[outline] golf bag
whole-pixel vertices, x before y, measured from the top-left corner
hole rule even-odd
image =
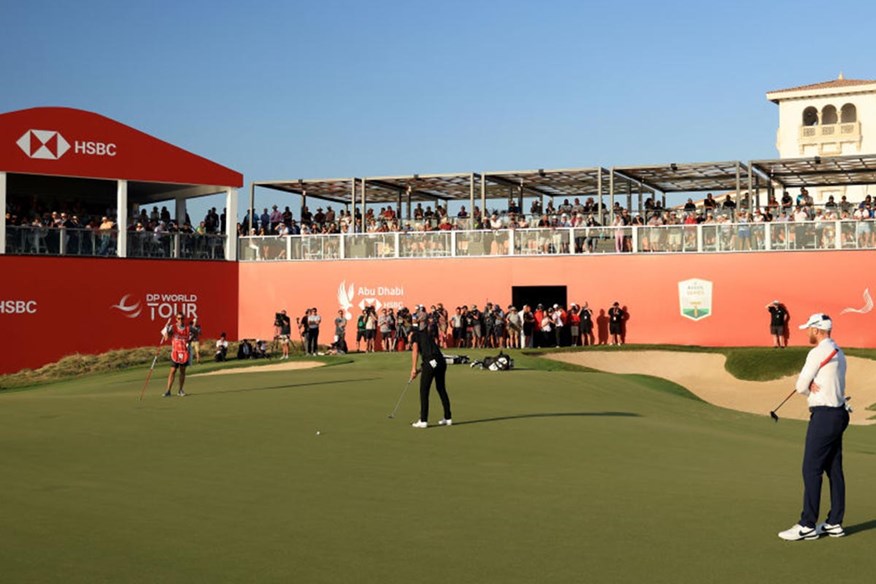
[[[512,358],[500,351],[499,355],[495,357],[485,357],[483,361],[476,361],[469,365],[473,368],[478,367],[482,369],[487,369],[491,371],[506,371],[512,369],[514,364]]]
[[[466,364],[470,363],[469,357],[464,355],[444,355],[445,362],[449,365],[458,364]]]

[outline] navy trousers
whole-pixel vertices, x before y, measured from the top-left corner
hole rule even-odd
[[[828,524],[841,524],[844,518],[845,508],[845,483],[842,462],[842,436],[849,423],[849,414],[845,407],[834,408],[821,406],[810,408],[811,415],[806,438],[802,470],[804,485],[803,510],[799,524],[805,527],[815,527],[818,520],[822,486],[822,475],[827,472],[831,493],[831,507],[826,519]]]
[[[431,385],[434,378],[436,388],[443,407],[444,415],[444,419],[451,419],[451,409],[449,397],[447,393],[445,384],[446,370],[446,363],[443,357],[436,359],[436,367],[432,368],[428,362],[423,363],[420,379],[420,421],[428,421],[429,407],[429,397]]]

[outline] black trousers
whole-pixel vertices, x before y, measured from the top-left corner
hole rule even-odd
[[[306,352],[310,354],[317,354],[318,344],[319,329],[309,329],[306,338]]]
[[[446,389],[445,381],[446,375],[446,363],[442,357],[435,360],[436,364],[434,368],[427,361],[423,363],[420,379],[420,421],[428,421],[430,388],[433,380],[443,407],[444,419],[452,419],[450,401]]]
[[[825,520],[830,524],[841,524],[844,518],[845,506],[845,485],[842,461],[842,440],[843,434],[849,423],[849,414],[845,407],[812,407],[806,438],[802,470],[804,486],[803,511],[801,515],[800,525],[807,527],[815,527],[819,514],[822,485],[822,474],[827,473],[830,485],[831,497],[831,508]]]

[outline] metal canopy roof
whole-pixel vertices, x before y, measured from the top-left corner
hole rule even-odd
[[[737,190],[738,185],[747,184],[749,168],[740,161],[691,163],[675,163],[660,165],[621,167],[615,167],[611,170],[624,176],[629,177],[651,188],[665,193],[674,192],[722,191]]]
[[[274,189],[304,196],[341,203],[351,203],[354,181],[358,183],[356,187],[357,201],[361,195],[361,184],[363,180],[366,188],[366,200],[370,203],[396,203],[400,196],[406,198],[409,191],[412,201],[457,200],[467,200],[471,197],[472,182],[479,180],[479,175],[471,173],[464,174],[443,174],[392,176],[384,177],[333,179],[301,179],[282,181],[256,182],[254,186]]]
[[[507,188],[523,189],[525,195],[533,196],[566,197],[595,196],[602,195],[607,196],[611,194],[610,170],[600,167],[570,169],[515,171],[488,173],[483,175],[487,185],[487,198],[500,198],[508,196]],[[628,177],[615,177],[615,190],[618,191],[618,185],[628,184],[631,188],[633,183]],[[602,178],[600,185],[600,174]]]
[[[417,201],[452,200],[470,200],[474,188],[474,195],[478,196],[477,186],[481,175],[473,173],[456,173],[452,174],[437,174],[377,177],[365,178],[366,192],[366,198],[367,202],[384,203],[397,202],[400,196],[406,199],[409,192],[411,200]]]
[[[301,179],[284,181],[254,182],[253,186],[268,188],[288,192],[293,194],[310,196],[325,200],[341,203],[350,201],[353,188],[353,177],[344,179]]]
[[[876,155],[846,155],[848,156],[825,157],[817,157],[752,161],[752,168],[785,187],[827,186],[848,185],[865,185],[876,184]]]

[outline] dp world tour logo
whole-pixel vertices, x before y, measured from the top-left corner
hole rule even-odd
[[[129,302],[130,294],[125,294],[121,299],[118,304],[112,305],[111,308],[118,310],[128,318],[132,319],[139,317],[142,311],[141,304],[139,301],[130,305]]]
[[[710,316],[712,312],[712,289],[713,285],[711,281],[699,279],[690,279],[688,280],[679,282],[679,299],[681,316],[696,321]]]
[[[60,158],[69,150],[71,146],[63,136],[57,131],[38,130],[27,130],[16,143],[28,157],[36,159],[56,160]]]
[[[176,314],[182,314],[188,318],[197,316],[198,298],[197,294],[171,293],[150,293],[145,295],[145,307],[148,311],[149,320],[166,320]],[[113,305],[109,308],[117,310],[128,319],[138,318],[142,314],[144,306],[141,301],[131,301],[132,294],[125,294],[117,304]]]

